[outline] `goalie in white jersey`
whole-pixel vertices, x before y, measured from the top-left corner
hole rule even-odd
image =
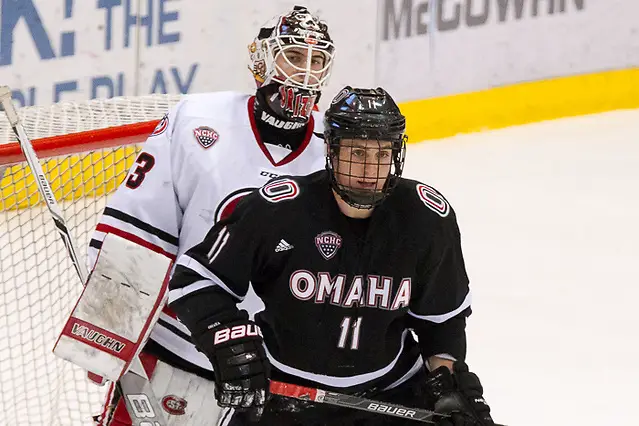
[[[254,96],[233,92],[210,93],[187,96],[163,118],[147,141],[123,184],[110,199],[90,243],[90,262],[93,266],[106,234],[112,233],[163,254],[173,260],[201,241],[213,224],[230,213],[241,197],[278,175],[303,175],[324,168],[324,141],[314,134],[322,134],[322,119],[315,106],[331,72],[334,50],[327,26],[305,8],[296,6],[293,10],[275,20],[272,25],[262,28],[249,49],[251,66],[258,88]],[[212,424],[219,410],[215,401],[212,367],[207,357],[196,349],[190,340],[189,331],[165,308],[154,328],[149,341],[141,355],[156,397],[160,399],[170,425],[189,425]],[[104,412],[95,418],[99,425],[130,425],[131,421],[120,396],[110,390]]]

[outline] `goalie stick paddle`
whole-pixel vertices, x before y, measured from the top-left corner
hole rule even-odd
[[[68,229],[60,208],[57,202],[53,191],[45,175],[29,138],[26,133],[11,99],[11,89],[7,86],[0,86],[0,102],[11,126],[16,135],[27,162],[35,178],[39,192],[46,203],[78,275],[83,285],[87,282],[88,274],[86,266],[79,258],[77,247]],[[131,370],[123,375],[120,383],[116,383],[124,397],[128,411],[132,420],[133,426],[166,426],[166,420],[163,416],[161,408],[153,393],[150,383],[138,357],[132,361]]]
[[[397,404],[373,400],[361,397],[297,385],[271,380],[270,383],[270,393],[287,397],[354,409],[402,418],[424,423],[435,424],[437,420],[449,416],[432,411],[420,408],[410,408]],[[495,426],[503,426],[496,423]]]

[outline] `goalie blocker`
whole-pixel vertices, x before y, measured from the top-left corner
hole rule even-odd
[[[64,327],[53,350],[54,354],[108,380],[115,381],[120,379],[143,348],[153,326],[157,320],[166,300],[171,260],[167,257],[113,234],[108,234],[103,243],[94,269],[78,301]],[[163,286],[158,286],[157,282],[163,282]]]

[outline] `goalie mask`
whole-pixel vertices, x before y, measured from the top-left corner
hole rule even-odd
[[[397,184],[403,169],[406,149],[405,118],[392,98],[384,89],[361,89],[345,87],[333,100],[325,114],[324,123],[324,133],[327,150],[327,164],[332,188],[345,202],[354,207],[362,209],[369,209],[381,203]]]
[[[320,92],[326,85],[331,73],[334,54],[334,46],[329,34],[327,25],[309,12],[305,7],[295,6],[291,12],[275,19],[273,23],[262,28],[257,38],[249,45],[250,69],[256,81],[260,98],[276,116],[288,121],[307,122],[313,109],[319,100]]]

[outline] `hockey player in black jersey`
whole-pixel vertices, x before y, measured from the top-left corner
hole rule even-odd
[[[198,348],[210,359],[215,371],[217,403],[231,408],[221,420],[223,425],[245,425],[257,420],[259,425],[406,425],[406,420],[273,396],[268,398],[269,379],[327,389],[452,414],[438,421],[440,426],[493,425],[479,379],[464,363],[466,348],[465,323],[470,311],[470,295],[455,214],[447,200],[431,186],[401,177],[405,154],[405,120],[391,96],[382,89],[354,89],[347,87],[336,96],[325,116],[326,170],[302,177],[279,177],[243,199],[231,217],[214,226],[203,241],[178,259],[170,290],[171,307],[190,330]],[[249,281],[266,306],[252,321],[236,307],[248,291]]]

